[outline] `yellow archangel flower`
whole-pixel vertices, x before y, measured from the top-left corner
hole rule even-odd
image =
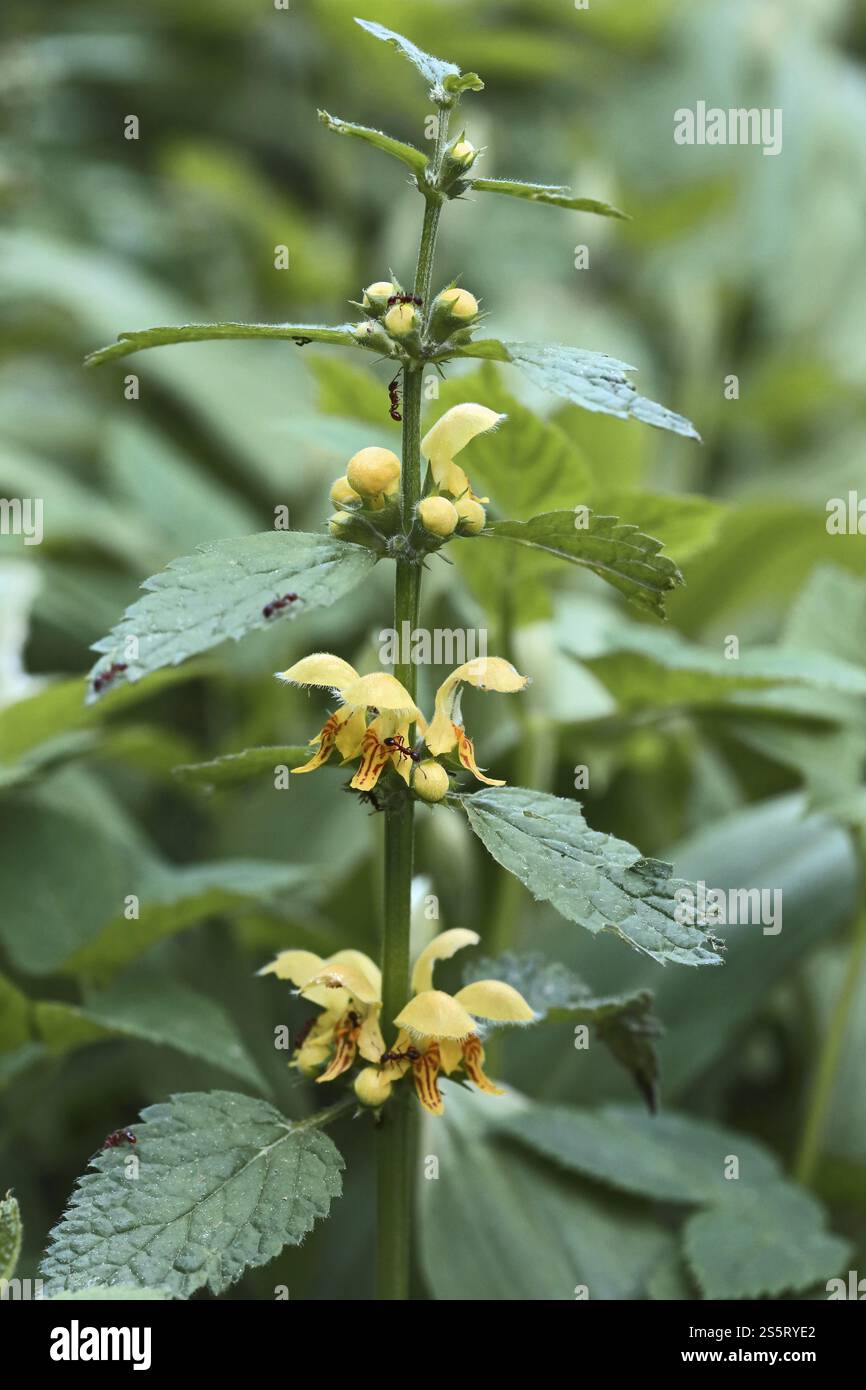
[[[350,785],[358,791],[372,791],[389,761],[408,783],[412,762],[398,750],[408,736],[410,724],[419,717],[419,712],[406,688],[390,673],[376,672],[362,677],[350,664],[329,653],[313,653],[279,674],[277,678],[289,683],[332,690],[341,699],[342,707],[330,716],[320,731],[310,742],[319,747],[307,764],[292,770],[297,774],[311,772],[327,762],[335,746],[345,762],[361,757],[360,765]],[[368,726],[367,715],[370,711],[374,716]]]
[[[285,950],[260,971],[260,975],[273,974],[294,984],[301,996],[320,1006],[322,1010],[295,1050],[293,1065],[306,1075],[312,1075],[327,1062],[325,1068],[316,1078],[317,1082],[333,1081],[351,1067],[358,1053],[367,1061],[378,1062],[385,1049],[379,1022],[381,1007],[381,972],[370,958],[358,950],[346,949],[326,958],[305,950]]]
[[[387,1100],[392,1084],[411,1070],[418,1098],[427,1111],[438,1116],[444,1111],[438,1081],[440,1071],[448,1075],[461,1069],[479,1089],[490,1094],[503,1094],[502,1090],[489,1080],[483,1069],[485,1054],[476,1019],[480,1018],[507,1025],[533,1022],[536,1016],[522,995],[509,984],[495,980],[478,981],[461,988],[454,996],[433,988],[433,968],[436,961],[449,958],[465,946],[479,944],[478,933],[457,927],[437,935],[421,953],[414,966],[412,978],[413,997],[393,1022],[400,1030],[393,1048],[383,1054],[378,1069],[369,1068],[360,1074],[356,1089],[361,1098],[374,1091],[366,1079],[372,1071],[377,1077],[380,1097]]]
[[[306,764],[292,770],[297,774],[313,771],[328,761],[335,746],[345,763],[360,756],[360,765],[350,784],[357,791],[372,791],[389,762],[408,785],[414,760],[405,751],[410,725],[416,722],[430,753],[436,756],[457,750],[461,764],[479,780],[490,785],[505,785],[484,775],[477,766],[473,743],[464,730],[460,708],[461,689],[465,683],[481,690],[511,693],[523,690],[529,681],[502,657],[478,657],[458,667],[444,680],[435,697],[434,719],[428,724],[405,688],[393,675],[380,671],[361,677],[347,661],[328,653],[314,653],[277,676],[288,683],[332,690],[342,701],[342,707],[331,715],[311,743],[318,749]]]
[[[416,959],[412,977],[413,997],[393,1022],[400,1030],[393,1048],[387,1051],[381,1030],[381,973],[372,961],[361,951],[346,949],[326,958],[304,950],[285,950],[259,972],[293,982],[300,996],[320,1006],[321,1012],[296,1049],[292,1065],[321,1083],[335,1080],[352,1066],[358,1054],[371,1064],[356,1077],[356,1094],[367,1104],[379,1105],[389,1098],[394,1083],[411,1071],[419,1100],[430,1113],[440,1115],[444,1108],[437,1080],[441,1070],[448,1075],[460,1069],[481,1090],[491,1094],[504,1093],[483,1073],[484,1049],[478,1031],[477,1018],[504,1024],[524,1024],[536,1019],[526,1000],[510,984],[495,980],[476,981],[451,996],[432,987],[434,962],[452,957],[460,949],[480,942],[477,932],[458,928],[437,935]]]
[[[498,786],[504,785],[504,781],[487,778],[479,769],[475,759],[474,746],[463,725],[460,705],[463,684],[468,684],[480,690],[507,693],[519,692],[527,686],[528,678],[520,675],[511,663],[499,657],[478,657],[453,670],[440,686],[435,699],[434,719],[423,730],[426,745],[433,756],[449,753],[456,748],[461,764],[479,780],[489,785]]]
[[[454,463],[454,457],[476,436],[497,426],[506,417],[478,403],[464,403],[450,408],[432,427],[421,441],[421,453],[429,462],[433,480],[439,491],[449,493],[454,499],[467,496],[479,502],[487,502],[489,498],[477,498],[472,491],[468,476],[461,466]]]

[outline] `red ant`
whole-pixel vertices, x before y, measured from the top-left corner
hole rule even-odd
[[[137,1137],[130,1129],[118,1130],[108,1135],[103,1143],[102,1148],[107,1149],[118,1147],[123,1141],[134,1146],[137,1142]]]
[[[410,1045],[405,1051],[389,1050],[383,1053],[379,1060],[379,1067],[390,1062],[398,1062],[404,1060],[417,1061],[421,1055],[419,1051]]]
[[[281,610],[286,607],[289,603],[295,602],[299,597],[297,593],[289,593],[268,603],[262,610],[263,616],[267,619],[271,618],[276,612]]]
[[[99,693],[120,674],[127,670],[127,663],[121,663],[113,662],[110,666],[98,674],[93,681],[93,689],[95,693]]]
[[[422,297],[414,294],[398,293],[388,298],[387,303],[387,307],[391,307],[398,304],[412,304],[417,307],[422,307],[424,302]]]
[[[402,737],[402,736],[389,737],[384,739],[385,746],[390,748],[402,755],[409,757],[414,763],[420,763],[421,759],[421,754],[408,747]]]
[[[293,343],[300,347],[306,346],[314,340],[310,337],[298,336],[292,339]]]
[[[399,374],[390,382],[388,387],[390,402],[390,417],[394,420],[398,422],[402,420],[402,415],[400,414],[399,383]]]

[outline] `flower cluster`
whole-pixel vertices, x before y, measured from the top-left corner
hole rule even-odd
[[[429,466],[426,493],[417,506],[416,517],[424,536],[435,546],[455,536],[478,536],[486,524],[485,497],[478,497],[473,491],[466,471],[453,460],[473,438],[496,427],[504,417],[479,403],[461,403],[444,413],[421,440],[421,454]],[[335,480],[330,490],[331,503],[338,509],[329,520],[330,534],[363,544],[385,546],[398,523],[401,464],[395,452],[371,445],[358,451],[349,461],[345,473]],[[455,290],[446,292],[459,298],[467,292]]]
[[[451,995],[433,987],[434,964],[481,940],[476,932],[459,928],[439,933],[416,959],[411,981],[412,997],[393,1022],[399,1031],[393,1048],[386,1048],[381,1029],[381,972],[367,955],[351,948],[325,958],[304,950],[285,950],[260,972],[290,981],[300,995],[322,1009],[296,1048],[291,1064],[320,1083],[332,1081],[351,1069],[358,1055],[368,1064],[355,1076],[355,1094],[363,1104],[378,1108],[391,1097],[394,1085],[411,1073],[419,1101],[430,1114],[440,1115],[444,1108],[437,1077],[462,1072],[477,1088],[491,1094],[503,1093],[484,1073],[485,1054],[478,1019],[490,1024],[527,1024],[536,1017],[519,991],[497,979],[472,982]]]
[[[440,686],[436,695],[433,719],[428,723],[405,687],[390,673],[379,671],[362,676],[346,661],[329,653],[313,653],[277,675],[278,679],[300,686],[328,689],[341,703],[310,742],[317,750],[306,764],[292,770],[296,774],[311,772],[325,764],[336,749],[345,763],[360,760],[350,784],[354,790],[370,794],[389,765],[414,793],[427,801],[439,801],[448,793],[448,772],[436,759],[455,752],[462,766],[487,785],[504,785],[488,777],[477,767],[474,746],[463,725],[460,703],[464,683],[481,690],[511,693],[524,689],[528,682],[508,661],[497,657],[478,657],[454,669]],[[422,744],[432,756],[427,758],[407,743],[411,725],[416,724]]]

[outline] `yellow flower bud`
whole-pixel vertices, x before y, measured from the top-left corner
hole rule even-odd
[[[392,281],[373,282],[363,291],[362,302],[365,308],[376,308],[386,303],[388,298],[392,297],[397,291]]]
[[[392,1090],[392,1084],[388,1078],[381,1074],[377,1068],[372,1066],[363,1069],[357,1076],[354,1083],[354,1088],[357,1099],[365,1106],[378,1107],[385,1103],[389,1098]]]
[[[472,143],[465,138],[456,142],[452,147],[450,151],[452,158],[468,164],[476,156],[476,149]]]
[[[452,535],[456,528],[459,518],[458,513],[453,503],[446,498],[437,496],[429,496],[420,502],[417,509],[419,520],[426,531],[440,538],[446,538]]]
[[[400,475],[400,459],[391,451],[380,447],[372,446],[361,450],[352,457],[347,466],[346,478],[350,487],[365,498],[378,498],[398,480]]]
[[[454,503],[459,519],[459,532],[463,535],[478,535],[486,524],[486,513],[484,507],[475,499],[465,496]]]
[[[329,518],[328,525],[329,532],[334,538],[346,539],[346,530],[354,526],[355,519],[350,512],[338,511]]]
[[[349,483],[348,479],[345,475],[336,479],[332,486],[329,494],[331,503],[339,509],[349,506],[358,506],[362,500],[361,496]]]
[[[454,318],[467,322],[475,318],[480,310],[477,300],[469,291],[455,286],[441,292],[436,298],[434,305],[434,311],[441,308]]]
[[[384,317],[384,326],[393,337],[404,337],[419,327],[419,318],[415,306],[411,304],[395,304]]]
[[[412,789],[424,802],[433,803],[439,802],[444,798],[448,791],[450,783],[448,773],[442,765],[433,759],[426,759],[415,768],[412,783]]]

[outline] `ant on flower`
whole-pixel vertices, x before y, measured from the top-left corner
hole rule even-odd
[[[387,307],[389,308],[399,304],[412,304],[417,307],[422,307],[424,302],[422,297],[414,294],[398,293],[389,297],[387,301]]]
[[[413,1062],[418,1060],[421,1054],[415,1047],[409,1046],[405,1051],[393,1050],[389,1050],[383,1053],[379,1060],[380,1067],[390,1062],[396,1062],[407,1060]]]
[[[384,739],[385,746],[390,748],[400,754],[409,758],[416,764],[421,762],[422,755],[418,752],[408,747],[402,737],[398,735],[392,737],[388,737]]]

